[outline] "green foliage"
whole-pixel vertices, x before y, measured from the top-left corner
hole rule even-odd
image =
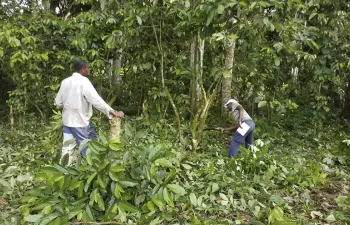
[[[255,140],[255,147],[251,150],[241,148],[238,157],[232,159],[226,158],[227,148],[225,144],[218,143],[220,133],[205,133],[202,144],[209,147],[200,149],[194,154],[185,150],[176,142],[176,129],[167,121],[148,121],[137,118],[124,123],[124,133],[121,138],[122,143],[107,139],[103,133],[99,138],[100,142],[93,142],[88,145],[92,154],[81,160],[79,167],[64,167],[55,163],[59,161],[44,148],[45,139],[31,132],[25,133],[18,132],[12,137],[10,133],[2,136],[7,146],[13,143],[21,143],[22,151],[3,148],[1,168],[2,175],[0,181],[1,202],[5,202],[3,224],[19,223],[21,218],[28,223],[66,224],[70,221],[118,221],[123,222],[132,221],[137,224],[147,224],[157,220],[159,224],[176,223],[211,224],[215,222],[221,224],[301,224],[331,220],[348,221],[348,196],[341,189],[331,196],[324,190],[335,182],[346,190],[346,183],[349,179],[343,148],[347,148],[346,144],[337,146],[326,142],[310,142],[302,148],[283,141],[277,145],[272,132],[264,133],[271,136]],[[317,194],[326,196],[328,202],[335,207],[331,214],[319,206],[324,200]],[[54,138],[56,124],[54,122],[47,130],[46,136]],[[264,121],[257,121],[257,132],[259,136]],[[282,136],[288,137],[288,131],[275,127]],[[321,134],[320,141],[327,136],[329,132]],[[39,127],[33,126],[34,130],[43,130]],[[313,151],[317,151],[317,157],[313,156]],[[313,128],[305,128],[306,133]],[[339,190],[333,186],[332,191]],[[289,137],[293,142],[297,143],[293,138]],[[295,132],[290,136],[297,136]],[[340,142],[346,138],[342,136]],[[264,127],[269,130],[273,127]]]
[[[313,0],[303,1],[229,1],[225,0],[195,1],[92,1],[80,0],[73,3],[69,1],[43,1],[40,6],[33,1],[3,1],[0,10],[0,80],[2,116],[8,122],[8,110],[4,103],[13,107],[15,126],[12,130],[5,124],[0,131],[0,224],[67,224],[74,221],[119,221],[123,223],[151,224],[298,224],[349,223],[349,150],[343,140],[349,140],[345,122],[338,118],[342,110],[347,116],[350,103],[349,68],[349,4],[345,1]],[[89,144],[90,154],[74,168],[59,165],[62,131],[61,113],[56,111],[52,116],[53,100],[62,79],[70,75],[72,61],[81,57],[89,60],[91,68],[91,80],[100,94],[128,115],[144,115],[127,119],[121,141],[108,140],[105,133],[100,135],[100,140]],[[203,132],[206,122],[223,125],[219,114],[222,106],[216,94],[220,92],[220,78],[232,77],[231,95],[238,99],[257,123],[255,147],[250,150],[241,147],[239,157],[227,159],[227,146],[232,134]],[[225,68],[225,42],[229,39],[235,39],[234,64]],[[204,48],[192,50],[194,37],[205,42]],[[107,130],[105,121],[95,117],[93,121],[103,130]],[[171,105],[177,117],[176,127],[172,122]],[[197,102],[197,114],[192,108],[191,102]],[[55,2],[62,8],[57,14]],[[198,56],[204,49],[203,62]],[[193,94],[199,87],[201,95]],[[50,126],[43,124],[49,117]],[[194,151],[188,152],[190,142]],[[226,70],[232,66],[232,74]]]

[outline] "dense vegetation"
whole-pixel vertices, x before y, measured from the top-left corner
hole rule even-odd
[[[350,72],[349,35],[350,2],[339,0],[271,0],[267,1],[241,0],[186,0],[108,1],[77,0],[1,1],[0,16],[0,111],[2,118],[0,134],[0,224],[89,224],[161,224],[350,224],[349,165]],[[53,103],[61,81],[72,74],[71,65],[78,57],[90,61],[91,70],[90,79],[102,97],[118,110],[123,110],[127,115],[122,124],[123,131],[120,139],[108,139],[109,124],[107,119],[96,111],[92,121],[99,131],[99,142],[90,142],[91,155],[79,159],[74,167],[59,164],[62,136],[61,115]],[[256,121],[254,148],[248,150],[242,147],[238,156],[232,159],[227,157],[228,144],[232,136],[230,132],[204,131],[205,127],[228,126],[235,122],[221,105],[231,97],[236,98]]]

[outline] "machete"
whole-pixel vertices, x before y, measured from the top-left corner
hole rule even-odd
[[[219,128],[215,127],[210,127],[212,128],[206,128],[203,130],[212,130],[221,131]]]

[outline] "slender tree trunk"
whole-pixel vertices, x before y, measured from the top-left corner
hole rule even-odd
[[[113,58],[111,59],[109,59],[109,74],[111,78],[111,83],[113,88],[113,92],[119,97],[120,95],[122,83],[121,71],[122,67],[122,50],[120,47],[115,53]],[[119,34],[120,36],[122,35],[120,34]]]
[[[196,57],[197,51],[196,52],[197,46],[197,36],[194,36],[191,42],[191,48],[190,65],[192,73],[191,74],[190,93],[190,100],[191,110],[192,116],[196,114],[197,108],[197,99],[196,95],[197,83],[197,72],[196,74],[197,68],[196,69],[197,63],[197,55]]]
[[[15,130],[14,129],[14,118],[13,111],[13,107],[14,106],[10,105],[10,114],[9,112],[10,121],[11,131]]]
[[[223,104],[227,102],[231,97],[232,83],[232,69],[233,65],[235,48],[236,40],[234,39],[227,39],[225,45],[226,45],[226,49],[224,67],[224,72],[222,84],[222,102]]]
[[[197,35],[192,39],[191,46],[191,50],[190,65],[192,70],[192,74],[190,91],[191,111],[192,115],[195,115],[198,109],[198,105],[200,101],[201,97],[201,92],[200,83],[202,79],[203,57],[204,59],[204,40],[200,40],[202,39]]]
[[[344,118],[347,118],[345,119],[350,120],[350,85],[349,85],[350,83],[348,82],[347,90],[346,91],[345,100],[344,104],[343,113],[342,113]]]
[[[198,73],[196,84],[196,98],[197,104],[199,103],[202,97],[201,98],[201,93],[200,82],[202,82],[203,67],[204,55],[204,45],[205,41],[203,40],[198,36],[198,54],[197,54],[199,58],[198,57],[197,75]]]
[[[119,97],[121,89],[122,83],[121,73],[122,63],[122,49],[118,49],[116,53],[116,55],[113,60],[113,64],[112,69],[113,67],[112,81],[112,85],[117,96]]]

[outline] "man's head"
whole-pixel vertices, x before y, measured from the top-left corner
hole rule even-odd
[[[225,109],[226,107],[228,111],[232,111],[232,107],[235,102],[238,102],[236,100],[232,99],[228,100],[224,105]]]
[[[84,60],[80,59],[81,60],[76,61],[73,66],[74,67],[74,71],[78,73],[79,73],[84,76],[88,76],[89,74],[89,67],[88,63]]]

